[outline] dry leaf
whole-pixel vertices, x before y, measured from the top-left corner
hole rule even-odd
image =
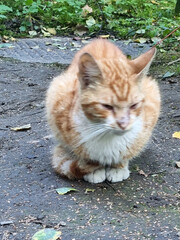
[[[22,126],[11,128],[9,128],[13,131],[23,131],[31,129],[31,124],[27,124]]]
[[[43,32],[44,37],[50,37],[52,35],[50,33],[46,31],[46,28],[45,30],[41,29],[42,34]]]
[[[162,38],[156,37],[152,37],[151,40],[153,43],[157,43],[162,40],[160,39]]]
[[[29,35],[32,36],[36,36],[37,34],[37,33],[34,29],[33,31],[29,31]]]
[[[83,16],[88,16],[86,15],[93,12],[92,8],[87,5],[86,5],[81,9],[83,10],[82,13]]]
[[[143,34],[147,31],[144,29],[139,29],[135,32],[139,34]]]
[[[86,24],[89,28],[90,27],[96,24],[96,23],[95,19],[91,16],[86,20]]]
[[[141,175],[144,175],[146,177],[149,175],[145,174],[146,173],[142,170],[141,169],[138,173]]]
[[[180,161],[177,161],[176,163],[176,167],[179,168],[180,168]]]
[[[79,191],[77,189],[69,187],[64,187],[60,188],[56,189],[56,190],[59,195],[63,195],[69,192],[74,191]]]
[[[46,31],[53,35],[56,35],[56,29],[54,28],[49,28],[45,29],[48,30]]]
[[[151,4],[152,3],[156,5],[160,5],[161,4],[153,0],[151,0]]]
[[[86,194],[89,192],[94,192],[96,190],[94,189],[87,188],[85,191],[85,195]]]
[[[110,37],[110,35],[99,35],[99,39],[100,38],[106,39]]]
[[[180,139],[180,132],[176,132],[174,133],[173,133],[172,137],[175,138],[176,138]]]
[[[134,40],[134,42],[141,43],[141,44],[146,43],[147,39],[145,38],[138,38]]]
[[[38,46],[33,46],[29,48],[31,49],[39,49],[39,46],[37,45]]]
[[[76,30],[74,32],[75,35],[83,36],[87,31],[87,28],[85,26],[81,25],[77,25],[76,28]]]

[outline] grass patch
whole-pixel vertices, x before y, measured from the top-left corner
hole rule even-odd
[[[121,39],[136,39],[141,37],[151,39],[159,37],[162,38],[179,25],[180,17],[175,16],[175,12],[176,0],[161,0],[157,1],[153,0],[102,0],[98,1],[90,0],[33,0],[0,0],[0,21],[1,35],[5,35],[19,37],[25,37],[59,35],[79,35],[83,34],[93,36],[97,36],[101,34],[109,34]],[[176,31],[173,36],[164,41],[170,45],[176,45],[180,35],[180,31]]]

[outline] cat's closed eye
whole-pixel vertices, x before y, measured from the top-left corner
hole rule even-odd
[[[130,109],[136,109],[138,107],[139,103],[134,103],[136,104],[132,104],[130,107]]]
[[[106,104],[102,104],[102,106],[108,110],[113,111],[114,109],[112,105]]]

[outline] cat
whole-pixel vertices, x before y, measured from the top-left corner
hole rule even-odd
[[[160,110],[160,93],[158,85],[156,81],[147,75],[148,70],[156,52],[156,48],[151,48],[150,50],[133,60],[129,60],[122,52],[121,50],[108,40],[100,39],[96,39],[89,43],[76,53],[72,63],[66,71],[59,76],[55,77],[51,84],[47,92],[46,100],[47,118],[57,142],[53,155],[52,165],[56,172],[71,179],[83,179],[91,183],[99,183],[107,180],[111,182],[118,182],[127,179],[130,174],[128,167],[129,160],[133,159],[141,152],[148,141],[157,122]]]

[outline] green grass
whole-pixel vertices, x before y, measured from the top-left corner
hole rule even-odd
[[[0,23],[1,35],[6,35],[16,37],[38,36],[43,35],[47,36],[53,33],[51,28],[57,32],[52,34],[61,35],[69,35],[80,34],[80,30],[85,32],[85,35],[96,36],[103,34],[109,34],[121,39],[136,39],[142,37],[150,39],[154,37],[158,37],[162,38],[174,29],[180,25],[180,17],[175,15],[175,10],[176,0],[102,0],[98,1],[94,0],[24,0],[0,0]],[[173,36],[166,40],[169,43],[177,42],[178,37],[180,37],[180,30],[173,34]],[[82,9],[86,4],[90,7],[87,11]]]

